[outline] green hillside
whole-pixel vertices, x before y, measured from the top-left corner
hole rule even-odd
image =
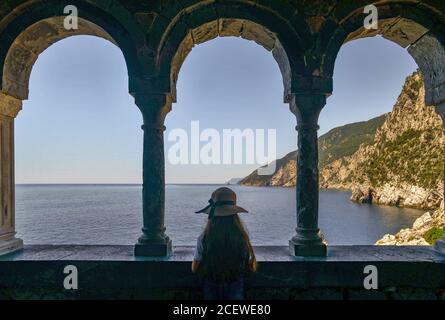
[[[323,135],[319,139],[319,167],[322,168],[329,163],[342,157],[352,155],[358,148],[362,144],[369,144],[373,142],[376,130],[384,123],[386,114],[366,121],[349,124],[335,128]]]
[[[354,123],[335,128],[323,135],[319,139],[319,167],[322,168],[329,163],[340,158],[353,154],[361,144],[368,144],[372,142],[377,128],[381,126],[385,119],[385,114],[367,121]],[[270,179],[275,175],[268,175],[258,176],[257,169],[239,183],[242,185],[250,185],[261,186],[270,185]],[[282,167],[292,160],[296,161],[296,151],[292,151],[283,158],[277,160],[276,167],[276,172]]]

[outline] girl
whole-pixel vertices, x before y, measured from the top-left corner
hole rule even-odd
[[[222,187],[213,192],[208,206],[195,213],[205,213],[209,215],[206,227],[198,239],[194,259],[192,265],[192,272],[197,273],[204,279],[204,299],[209,300],[240,300],[244,298],[244,279],[247,274],[251,272],[255,272],[257,267],[256,259],[247,233],[237,213],[248,212],[244,209],[236,205],[236,195],[230,188]]]

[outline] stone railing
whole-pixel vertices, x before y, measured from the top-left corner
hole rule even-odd
[[[71,246],[27,246],[20,252],[0,257],[0,299],[107,299],[201,299],[199,279],[190,271],[193,247],[174,247],[172,255],[168,258],[133,257],[133,246]],[[438,255],[429,247],[328,246],[327,257],[294,257],[289,255],[288,248],[284,247],[254,247],[259,263],[258,272],[248,279],[246,293],[248,299],[432,299],[445,299],[445,256]],[[64,270],[67,265],[75,266],[78,273],[78,290],[65,290],[64,285],[65,276]],[[364,289],[364,281],[367,275],[364,271],[368,265],[376,266],[378,290],[368,290]]]

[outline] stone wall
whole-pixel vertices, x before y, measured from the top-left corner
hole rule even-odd
[[[132,254],[132,246],[28,246],[21,252],[0,258],[0,299],[201,299],[200,280],[189,271],[194,248],[188,247],[175,247],[171,258],[135,258]],[[254,247],[259,263],[258,272],[247,280],[247,299],[333,299],[337,300],[370,299],[445,299],[445,256],[436,256],[430,247],[414,247],[334,246],[328,248],[328,256],[324,258],[297,258],[289,256],[287,247]],[[68,265],[74,265],[78,268],[79,289],[70,291],[63,288],[64,268]],[[366,265],[376,265],[378,272],[378,290],[365,290],[363,286],[364,275],[363,270]]]

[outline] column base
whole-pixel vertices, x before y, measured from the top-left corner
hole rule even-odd
[[[312,229],[296,228],[297,233],[289,242],[289,246],[291,255],[298,256],[327,256],[327,247],[319,230],[320,229]]]
[[[440,254],[445,255],[445,238],[440,238],[442,239],[437,240],[434,246],[434,249],[436,253]]]
[[[13,239],[4,240],[0,240],[0,256],[3,255],[4,255],[23,249],[23,240],[18,238],[11,238]]]
[[[289,246],[290,254],[294,256],[318,256],[322,257],[327,255],[327,247],[324,243],[314,244],[306,244],[296,243],[292,240],[289,241]]]
[[[162,257],[167,257],[171,254],[172,248],[172,240],[168,240],[164,243],[138,243],[135,245],[134,252],[135,256],[141,256]]]

